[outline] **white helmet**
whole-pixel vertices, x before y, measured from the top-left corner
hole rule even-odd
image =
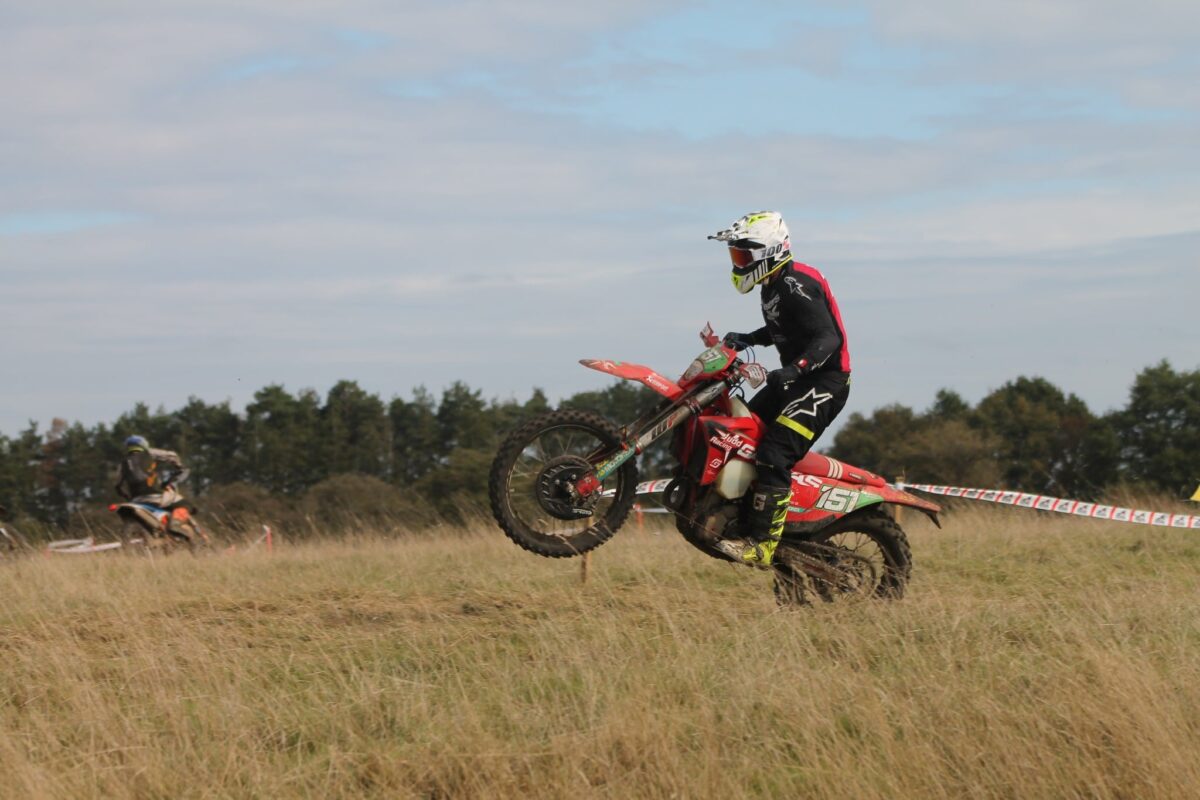
[[[781,214],[771,211],[761,211],[748,214],[735,221],[729,228],[707,238],[727,242],[733,267],[732,282],[738,292],[745,293],[777,271],[791,260],[789,232]]]

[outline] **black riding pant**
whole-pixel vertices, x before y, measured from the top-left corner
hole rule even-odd
[[[791,469],[809,450],[844,407],[849,393],[850,374],[836,371],[824,371],[802,376],[782,390],[767,386],[752,398],[748,407],[768,425],[757,450],[756,459],[760,486],[791,487]]]

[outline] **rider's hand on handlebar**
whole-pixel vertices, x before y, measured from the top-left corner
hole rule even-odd
[[[753,345],[751,338],[751,334],[734,332],[729,332],[725,334],[723,341],[724,345],[732,348],[739,352]]]
[[[790,365],[769,372],[767,379],[769,387],[776,390],[782,390],[799,378],[801,374],[800,370],[794,365]]]
[[[772,371],[768,375],[768,385],[775,389],[784,389],[803,375],[812,371],[812,366],[807,359],[803,358],[794,363]]]

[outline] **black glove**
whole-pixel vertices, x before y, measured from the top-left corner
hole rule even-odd
[[[753,345],[752,334],[747,333],[729,332],[724,335],[723,343],[739,352]]]
[[[801,374],[800,370],[794,365],[790,365],[769,372],[767,381],[770,388],[777,390],[782,390],[799,378]]]
[[[812,372],[814,367],[806,358],[801,358],[792,364],[770,372],[768,376],[768,386],[777,389],[782,389],[795,381],[801,376]]]

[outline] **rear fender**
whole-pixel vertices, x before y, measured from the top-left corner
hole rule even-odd
[[[939,528],[941,527],[938,515],[942,509],[940,505],[916,496],[897,488],[889,483],[884,486],[872,490],[880,492],[883,503],[913,508],[927,515],[934,524]]]
[[[608,360],[586,359],[581,359],[579,363],[589,368],[616,376],[623,379],[641,382],[656,392],[674,401],[683,395],[683,389],[676,383],[650,368],[642,365]]]
[[[821,527],[835,520],[860,511],[887,504],[910,507],[925,513],[936,525],[940,526],[937,516],[941,509],[938,505],[912,495],[886,483],[880,486],[846,482],[793,472],[793,494],[786,523],[799,529],[809,530]]]
[[[160,531],[164,526],[164,521],[167,516],[165,512],[160,515],[153,513],[148,507],[135,503],[125,503],[118,506],[114,509],[120,518],[127,521],[136,522],[150,532]]]

